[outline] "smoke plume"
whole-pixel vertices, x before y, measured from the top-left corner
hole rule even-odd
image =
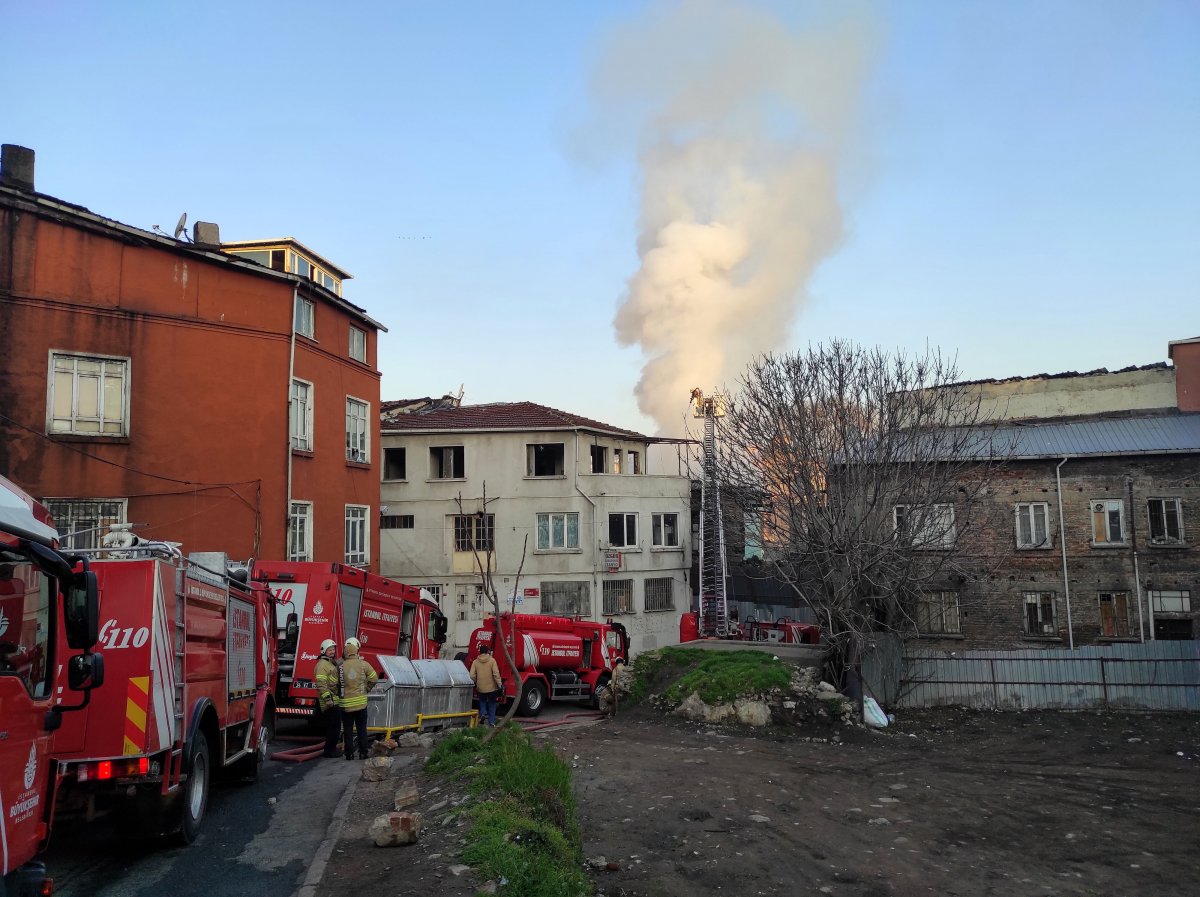
[[[692,387],[712,391],[734,381],[753,357],[785,343],[815,267],[838,247],[843,232],[837,178],[872,42],[864,22],[845,19],[790,28],[765,11],[720,0],[689,0],[655,7],[646,16],[617,33],[604,52],[592,86],[597,114],[621,132],[638,134],[642,181],[638,270],[630,277],[614,322],[620,343],[639,346],[646,360],[637,389],[638,406],[666,433],[680,432]]]

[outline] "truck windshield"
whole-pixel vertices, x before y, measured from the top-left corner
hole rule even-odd
[[[50,667],[49,660],[52,596],[55,580],[45,574],[25,555],[15,550],[0,550],[0,675],[19,677],[32,697],[43,698],[50,694]]]

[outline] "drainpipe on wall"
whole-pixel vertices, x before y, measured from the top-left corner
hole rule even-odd
[[[578,476],[579,454],[578,449],[580,433],[576,428],[575,433],[575,442],[576,458],[574,466],[573,480],[574,488],[591,505],[592,529],[592,543],[591,547],[592,561],[592,581],[593,589],[597,585],[598,573],[596,559],[598,551],[598,536],[596,528],[596,521],[597,505],[578,485]]]
[[[1130,512],[1129,516],[1130,526],[1130,534],[1135,582],[1135,591],[1137,604],[1140,641],[1144,643],[1146,639],[1143,624],[1143,609],[1139,562],[1136,533],[1136,515],[1134,501],[1132,476],[1126,476],[1126,482]],[[1147,604],[1149,619],[1150,639],[1155,640],[1154,628],[1153,608]]]
[[[287,417],[288,423],[286,435],[286,485],[285,508],[285,534],[284,557],[288,559],[290,544],[290,509],[292,493],[293,460],[290,429],[291,407],[291,387],[294,376],[295,349],[296,345],[295,314],[296,304],[298,297],[298,283],[294,288],[292,312],[292,323],[289,350],[289,374],[286,386],[287,392]]]
[[[1064,521],[1062,493],[1060,474],[1060,469],[1070,458],[1065,456],[1058,464],[1055,471],[1058,503],[1058,512],[1060,527],[1060,540],[1062,552],[1063,574],[1063,579],[1066,608],[1069,648],[1073,650],[1074,646],[1073,637],[1073,627],[1071,611],[1068,564],[1067,555],[1067,542]]]

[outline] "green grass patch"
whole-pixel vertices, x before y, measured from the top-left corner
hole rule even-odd
[[[568,767],[548,745],[540,749],[533,747],[527,735],[516,726],[505,726],[487,744],[482,743],[482,730],[466,730],[452,734],[438,742],[425,766],[426,772],[468,781],[471,792],[485,799],[470,811],[471,827],[462,859],[486,879],[507,879],[502,891],[512,897],[580,897],[591,892],[591,886],[581,867],[581,839]]]
[[[774,688],[786,688],[790,681],[790,668],[769,653],[750,650],[720,651],[697,648],[664,648],[657,651],[644,653],[636,658],[633,666],[635,679],[632,695],[635,700],[652,691],[659,691],[669,702],[677,704],[693,692],[698,693],[701,699],[710,704],[732,701],[739,696],[764,693]]]

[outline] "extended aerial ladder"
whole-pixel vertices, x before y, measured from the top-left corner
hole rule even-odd
[[[716,419],[725,415],[725,401],[723,396],[717,395],[706,396],[697,388],[691,392],[693,416],[704,421],[703,455],[702,462],[699,565],[700,569],[699,616],[699,637],[725,638],[730,634],[726,586],[727,574],[724,524],[721,504],[720,481],[716,448]]]

